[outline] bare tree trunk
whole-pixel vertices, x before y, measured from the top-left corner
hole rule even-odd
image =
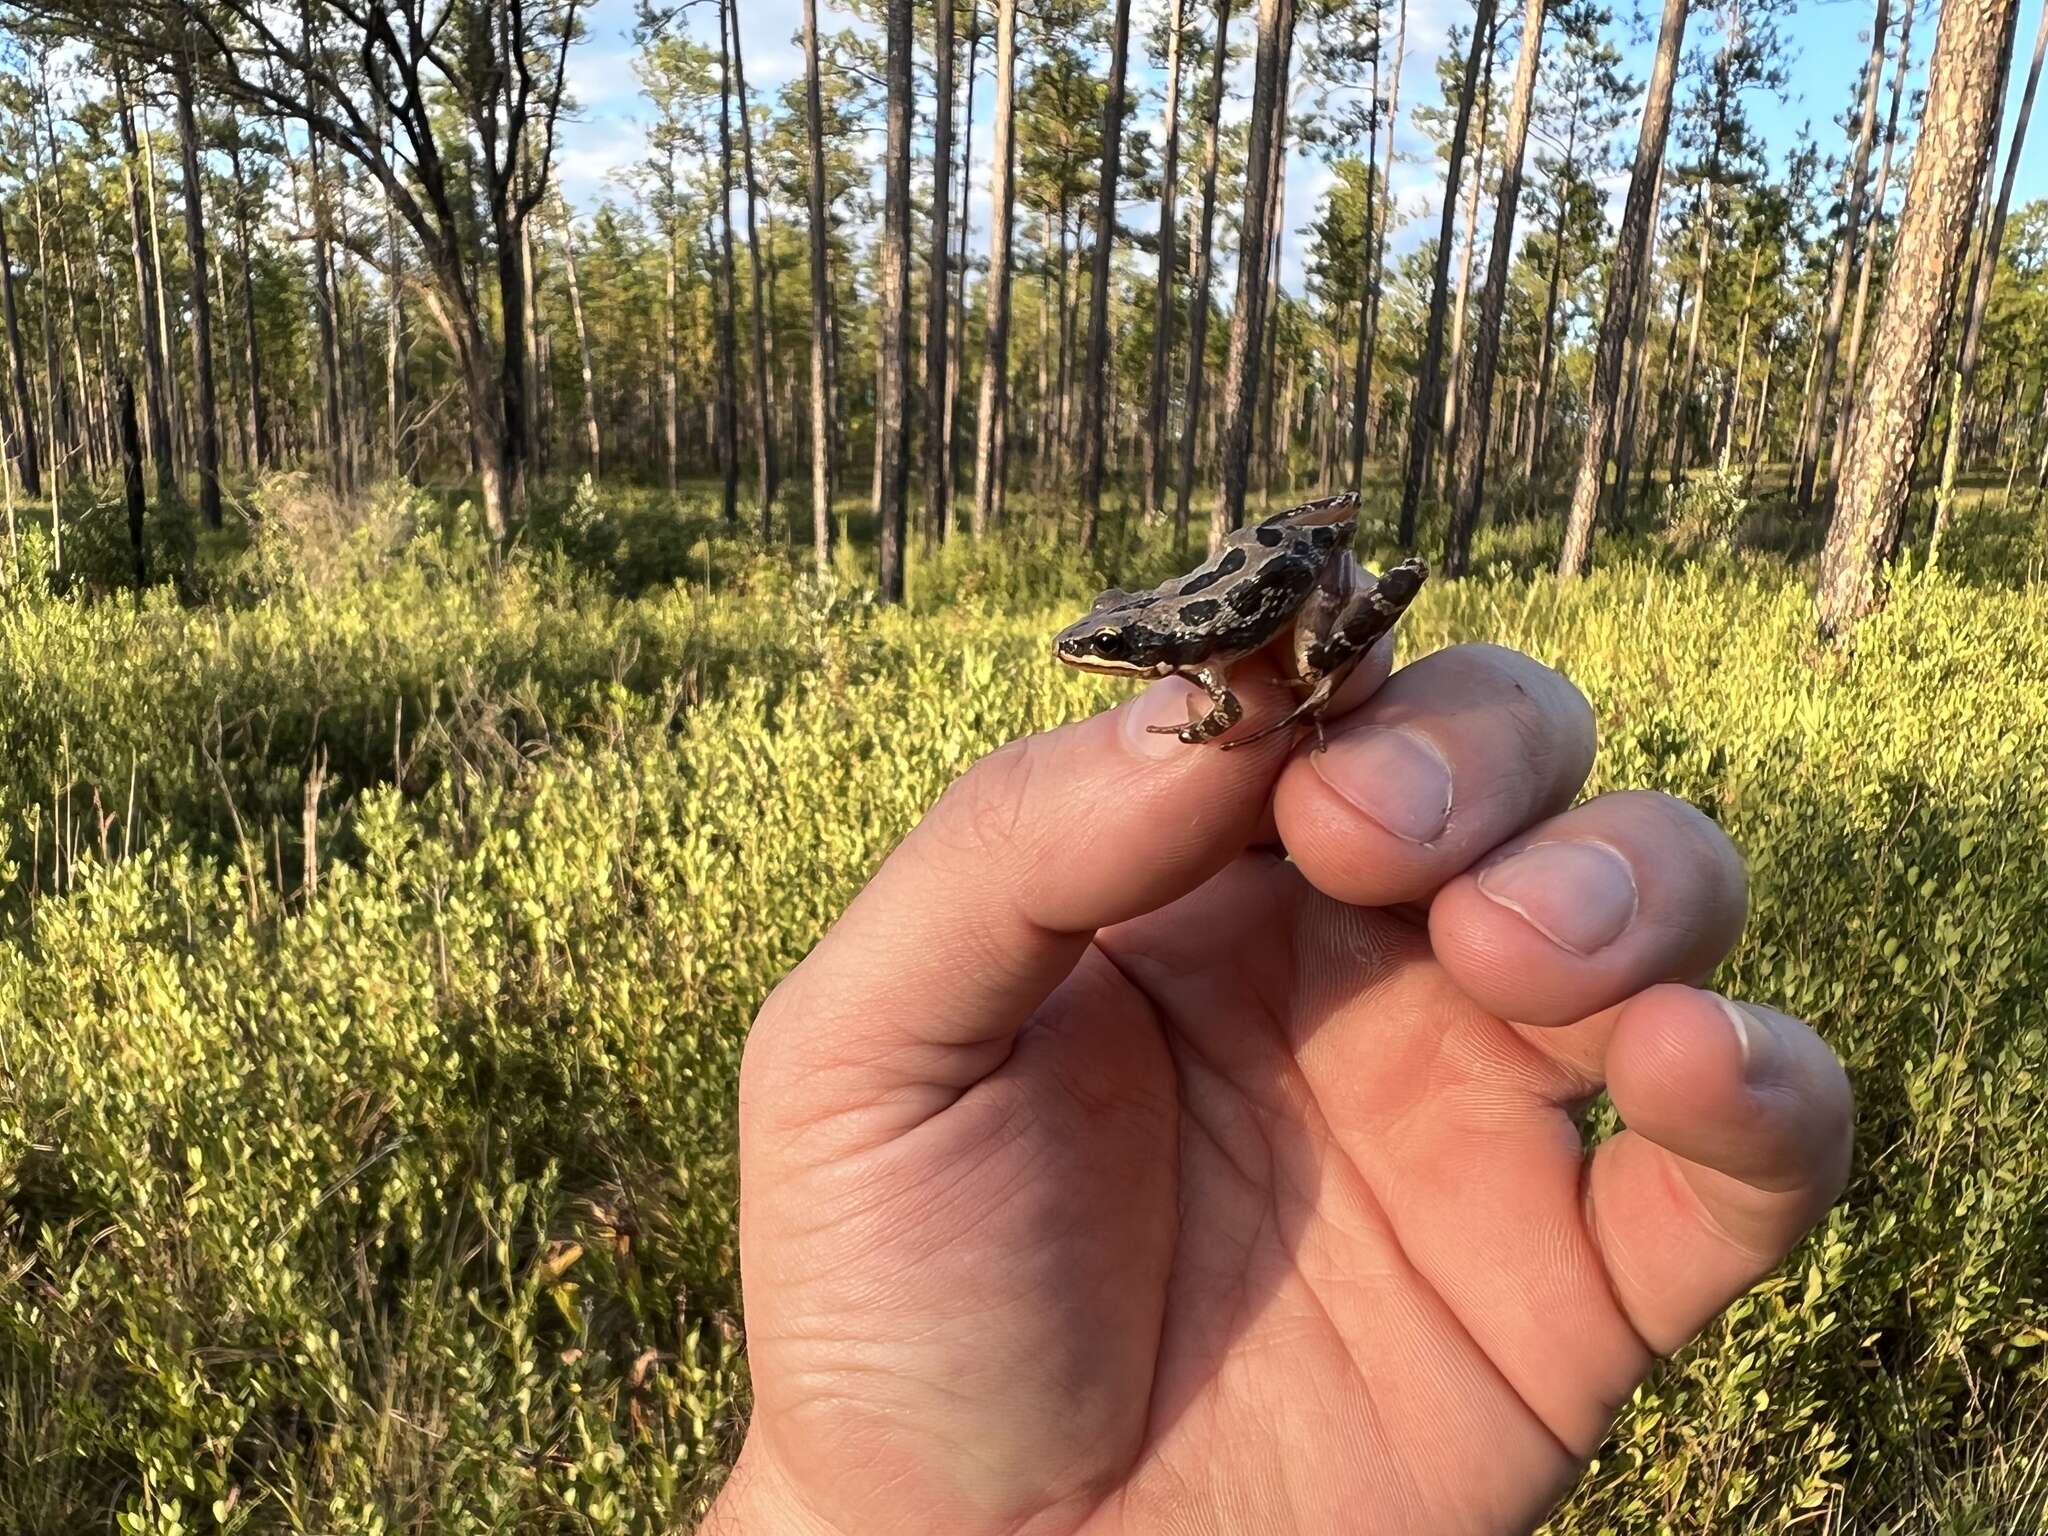
[[[948,374],[948,329],[945,317],[950,240],[949,205],[952,177],[952,153],[954,20],[953,0],[935,0],[935,73],[932,198],[930,220],[931,239],[926,311],[924,472],[926,501],[924,537],[928,543],[941,537],[950,518],[951,456],[946,434],[943,408]]]
[[[586,323],[569,210],[565,203],[562,207],[561,245],[565,264],[565,277],[578,344],[587,445],[590,457],[590,472],[594,480],[602,477],[601,437],[595,390],[592,347]]]
[[[720,0],[719,203],[719,292],[715,302],[717,310],[719,397],[717,434],[722,475],[722,516],[729,525],[738,523],[737,361],[736,321],[737,295],[730,205],[733,189],[733,164],[730,116],[731,80],[731,52],[725,24],[724,0]]]
[[[1963,404],[1968,400],[1979,357],[1983,323],[1989,305],[2013,189],[2048,46],[2048,11],[2044,11],[2009,147],[1997,201],[1977,251],[1970,300],[1959,356],[1951,381],[1951,407],[1929,551],[1930,562],[1935,558],[1953,511],[1954,488],[1961,461]]]
[[[880,253],[879,298],[881,333],[877,427],[881,442],[881,481],[879,519],[880,589],[884,602],[902,603],[906,594],[908,467],[908,396],[911,211],[910,206],[910,150],[912,103],[912,0],[887,0],[887,156],[885,164],[884,230]]]
[[[946,498],[940,538],[949,538],[958,531],[960,514],[957,505],[959,403],[966,362],[967,336],[965,289],[971,216],[974,110],[979,49],[985,35],[978,11],[979,0],[969,0],[972,28],[969,35],[965,105],[965,120],[960,182],[960,213],[953,268],[953,332],[949,352],[943,421]]]
[[[1434,472],[1437,497],[1446,499],[1448,471],[1459,442],[1460,414],[1466,401],[1465,332],[1477,238],[1477,230],[1493,104],[1493,78],[1498,26],[1497,20],[1490,27],[1484,64],[1480,78],[1479,118],[1466,197],[1466,238],[1460,256],[1459,277],[1451,314],[1440,445],[1436,446]]]
[[[1540,339],[1532,426],[1527,434],[1522,464],[1526,495],[1530,505],[1534,504],[1535,486],[1543,461],[1548,433],[1548,422],[1556,362],[1556,327],[1564,251],[1564,232],[1567,206],[1565,192],[1561,188],[1558,197],[1558,218],[1553,230],[1552,255],[1547,278],[1543,326]]]
[[[1889,0],[1877,0],[1871,49],[1867,64],[1860,127],[1849,176],[1848,193],[1823,327],[1809,425],[1799,456],[1797,503],[1802,512],[1813,505],[1822,434],[1836,366],[1842,320],[1847,307],[1850,278],[1855,263],[1868,163],[1875,136],[1878,102],[1882,82],[1885,34],[1888,26]]]
[[[738,35],[737,0],[722,0],[731,31],[730,55],[740,135],[744,184],[747,204],[746,231],[750,270],[752,310],[751,329],[760,537],[764,543],[770,539],[779,472],[771,397],[772,386],[764,288],[765,273],[757,227],[761,194],[755,167],[754,149],[742,52]]]
[[[825,202],[825,168],[816,0],[804,0],[805,93],[812,333],[811,340],[811,459],[814,563],[820,578],[828,574],[831,566],[833,537],[832,513],[831,412],[828,341],[832,323]]]
[[[1185,27],[1185,0],[1171,0],[1164,130],[1165,141],[1161,185],[1158,260],[1152,361],[1146,431],[1146,514],[1155,519],[1163,515],[1168,447],[1166,434],[1168,377],[1172,341],[1180,91],[1182,37]]]
[[[1687,15],[1687,0],[1665,0],[1658,42],[1616,253],[1613,275],[1605,302],[1589,393],[1586,434],[1559,562],[1559,576],[1567,578],[1583,574],[1590,566],[1592,530],[1602,489],[1620,382],[1621,355],[1642,278],[1660,189],[1662,165],[1677,67]]]
[[[20,480],[26,493],[32,497],[41,496],[42,478],[32,399],[29,389],[21,339],[10,251],[6,236],[6,209],[0,205],[0,310],[4,310],[4,318],[10,357],[10,369],[16,416],[13,447]]]
[[[1470,405],[1458,451],[1454,514],[1446,546],[1446,573],[1461,576],[1469,568],[1472,539],[1477,526],[1485,484],[1488,435],[1492,417],[1492,397],[1529,118],[1533,100],[1547,0],[1527,0],[1521,46],[1503,149],[1496,215],[1470,381]]]
[[[1008,446],[1009,368],[1014,214],[1014,86],[1017,0],[998,0],[989,274],[987,282],[987,333],[977,426],[976,485],[972,527],[977,540],[1004,520]]]
[[[141,192],[133,169],[138,147],[132,111],[127,98],[125,74],[117,68],[115,75],[116,104],[123,144],[122,168],[130,218],[132,252],[147,385],[147,418],[159,496],[170,496],[174,486],[174,462],[169,419],[164,346],[155,278],[157,272],[147,244],[147,230]]]
[[[1253,97],[1240,260],[1240,298],[1233,315],[1225,399],[1228,403],[1228,429],[1223,453],[1221,493],[1211,518],[1209,547],[1216,549],[1227,531],[1242,525],[1261,366],[1265,355],[1264,328],[1269,241],[1275,236],[1268,223],[1277,164],[1280,120],[1287,99],[1296,0],[1261,0],[1258,56]]]
[[[1877,233],[1882,220],[1899,134],[1899,117],[1911,60],[1911,34],[1916,7],[1910,3],[1902,5],[1898,61],[1894,74],[1882,155],[1870,206],[1870,236],[1862,242],[1857,289],[1852,313],[1849,348],[1834,434],[1838,450],[1846,441],[1860,375],[1869,297],[1878,244]]]
[[[124,372],[121,380],[120,395],[120,436],[123,473],[123,493],[136,589],[140,590],[147,583],[147,567],[144,534],[145,501],[141,451],[132,384]]]
[[[1220,113],[1227,52],[1231,0],[1218,0],[1216,37],[1213,45],[1206,118],[1203,182],[1196,256],[1190,283],[1190,321],[1185,396],[1185,417],[1181,438],[1173,521],[1176,548],[1184,550],[1189,542],[1189,515],[1197,437],[1203,425],[1203,395],[1210,303],[1212,249],[1219,155]]]
[[[1349,428],[1348,448],[1351,489],[1356,490],[1363,487],[1374,345],[1374,310],[1380,275],[1378,265],[1380,190],[1377,184],[1377,136],[1379,127],[1378,36],[1374,48],[1366,162],[1366,202],[1363,231],[1359,315]],[[1333,357],[1331,377],[1335,380],[1342,363]],[[1376,19],[1383,18],[1383,9],[1375,12]],[[1338,321],[1340,331],[1343,323],[1340,310]]]
[[[245,365],[250,401],[250,420],[255,467],[264,469],[270,461],[269,424],[263,381],[254,294],[247,191],[242,164],[240,143],[238,139],[231,147],[231,158],[236,188],[237,244],[243,315]]]
[[[1428,314],[1417,374],[1399,516],[1398,539],[1404,550],[1414,548],[1423,486],[1437,434],[1442,430],[1444,343],[1450,258],[1455,241],[1458,197],[1481,70],[1492,35],[1496,0],[1476,0],[1471,43],[1462,79],[1448,156],[1447,172]]]
[[[1115,0],[1109,90],[1105,100],[1090,300],[1087,372],[1083,383],[1082,422],[1084,455],[1081,490],[1082,514],[1081,542],[1083,549],[1093,548],[1100,508],[1106,428],[1104,398],[1109,368],[1108,304],[1116,226],[1116,192],[1120,173],[1131,0]]]
[[[1382,203],[1373,268],[1363,380],[1367,452],[1372,448],[1374,414],[1371,393],[1371,381],[1380,332],[1380,312],[1385,286],[1388,229],[1393,213],[1393,175],[1396,157],[1401,81],[1405,57],[1407,0],[1399,0],[1395,53],[1386,114],[1387,136],[1385,167],[1380,179]]]
[[[189,62],[181,58],[173,68],[184,190],[184,221],[189,269],[197,422],[200,514],[209,528],[221,528],[223,519],[219,474],[218,420],[212,350],[211,310],[193,82]]]
[[[1893,263],[1873,345],[1871,373],[1861,391],[1841,469],[1838,498],[1824,547],[1816,596],[1822,635],[1843,635],[1880,601],[1883,564],[1896,546],[1917,455],[1933,401],[1974,207],[1998,125],[1999,84],[2017,21],[2018,0],[1981,0],[1975,5],[1944,6],[1929,72],[1926,105]]]

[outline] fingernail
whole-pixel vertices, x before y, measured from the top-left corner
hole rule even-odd
[[[1453,787],[1449,767],[1433,743],[1424,737],[1400,727],[1379,727],[1350,732],[1332,739],[1326,751],[1311,755],[1309,760],[1324,782],[1367,817],[1398,838],[1414,843],[1427,843],[1442,835],[1448,822]]]
[[[1488,898],[1518,914],[1557,945],[1580,956],[1590,956],[1618,938],[1631,924],[1637,909],[1637,892],[1631,868],[1618,852],[1605,844],[1588,841],[1538,843],[1479,873],[1478,886]]]
[[[1193,750],[1172,734],[1152,732],[1151,727],[1169,728],[1175,732],[1204,711],[1192,707],[1198,699],[1206,706],[1206,696],[1182,678],[1168,676],[1153,683],[1122,708],[1122,726],[1127,744],[1136,752],[1149,758],[1167,758]]]
[[[1741,1056],[1745,1080],[1752,1083],[1766,1080],[1773,1076],[1779,1057],[1779,1046],[1776,1032],[1768,1020],[1727,998],[1716,998],[1734,1031]]]

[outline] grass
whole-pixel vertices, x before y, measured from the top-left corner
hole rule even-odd
[[[1044,635],[1099,586],[1172,569],[1161,534],[1124,515],[1087,559],[1028,501],[1005,539],[916,557],[908,613],[876,607],[853,556],[829,586],[719,528],[710,498],[562,488],[504,554],[481,548],[449,500],[392,492],[346,507],[286,481],[250,493],[262,516],[224,536],[193,535],[175,507],[152,513],[160,587],[129,596],[118,518],[67,507],[67,574],[49,579],[47,534],[25,515],[0,607],[0,1527],[13,1532],[665,1531],[694,1518],[735,1450],[748,1406],[733,1239],[732,1076],[753,1010],[945,782],[994,743],[1098,707],[1120,690],[1047,664]],[[1789,1264],[1637,1394],[1555,1532],[1816,1531],[1957,1536],[2038,1528],[2048,1511],[2048,636],[2039,510],[1989,491],[1968,501],[1940,573],[1912,572],[1847,655],[1813,646],[1798,524],[1704,486],[1652,530],[1607,544],[1593,579],[1558,589],[1550,522],[1490,530],[1472,581],[1431,584],[1404,631],[1409,654],[1470,637],[1520,646],[1568,671],[1594,702],[1604,745],[1593,788],[1651,784],[1719,818],[1751,859],[1754,919],[1718,984],[1816,1020],[1852,1068],[1862,1147],[1851,1193]]]

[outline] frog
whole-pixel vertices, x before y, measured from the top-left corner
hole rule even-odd
[[[1359,517],[1360,495],[1353,490],[1303,504],[1226,535],[1213,556],[1195,569],[1154,588],[1136,591],[1112,588],[1098,596],[1086,615],[1059,631],[1054,648],[1058,661],[1083,671],[1134,677],[1183,676],[1204,690],[1209,710],[1183,725],[1147,727],[1193,746],[1218,741],[1243,720],[1243,704],[1230,685],[1231,666],[1271,647],[1291,628],[1278,656],[1283,677],[1301,697],[1292,712],[1261,729],[1220,742],[1221,751],[1246,746],[1307,723],[1315,729],[1318,751],[1326,747],[1322,717],[1339,687],[1374,644],[1394,628],[1428,577],[1426,562],[1411,557],[1374,576],[1351,553]]]

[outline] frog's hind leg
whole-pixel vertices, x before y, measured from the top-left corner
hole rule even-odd
[[[1175,735],[1186,744],[1203,744],[1225,734],[1241,720],[1243,715],[1242,703],[1228,685],[1227,673],[1221,667],[1204,665],[1186,674],[1208,694],[1212,707],[1207,713],[1181,726],[1151,726],[1147,728],[1151,733]]]
[[[1338,672],[1324,676],[1315,681],[1306,697],[1291,711],[1280,719],[1248,735],[1222,743],[1222,750],[1229,750],[1253,744],[1290,729],[1306,719],[1316,730],[1319,752],[1325,745],[1322,723],[1322,716],[1337,688],[1351,670],[1347,667]]]

